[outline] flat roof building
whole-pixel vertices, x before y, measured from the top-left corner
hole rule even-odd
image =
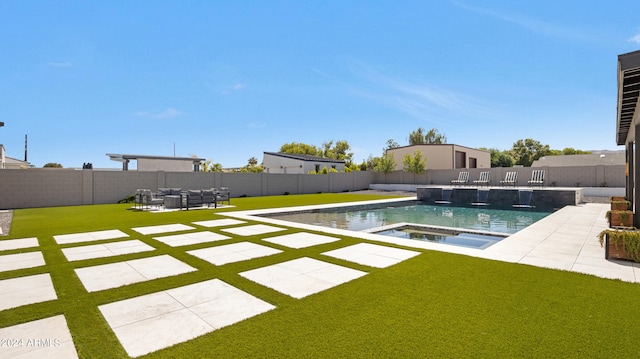
[[[137,171],[163,171],[186,172],[199,172],[201,164],[205,161],[205,159],[192,157],[180,157],[158,156],[127,154],[107,154],[112,161],[122,162],[122,171],[128,171],[130,161],[137,161]]]

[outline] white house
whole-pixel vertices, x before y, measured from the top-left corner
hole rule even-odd
[[[313,171],[320,172],[325,167],[329,170],[334,169],[341,172],[345,170],[345,161],[331,159],[323,157],[308,155],[292,154],[276,152],[264,152],[263,162],[264,172],[267,173],[305,174]]]
[[[24,169],[34,167],[28,163],[30,162],[20,160],[10,157],[6,156],[4,145],[0,144],[0,169]]]

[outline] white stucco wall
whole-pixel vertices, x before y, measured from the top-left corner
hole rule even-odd
[[[189,160],[156,159],[137,159],[137,171],[158,171],[160,170],[165,171],[190,172],[194,171],[193,170],[193,161]]]

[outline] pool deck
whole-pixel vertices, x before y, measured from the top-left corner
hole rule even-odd
[[[283,221],[269,218],[254,216],[260,213],[271,213],[284,211],[281,209],[223,213],[224,215],[240,219],[257,220],[264,222],[341,235],[411,247],[459,254],[488,259],[582,273],[610,279],[617,279],[629,282],[640,283],[640,264],[627,261],[605,259],[605,249],[599,245],[597,234],[609,226],[604,216],[609,209],[609,204],[595,203],[586,203],[574,206],[567,206],[524,229],[483,250],[455,246],[429,242],[413,241],[368,233],[350,231]],[[304,209],[333,207],[337,205],[321,205],[323,206],[304,207]],[[375,201],[381,203],[399,201],[395,199]],[[287,212],[298,210],[303,207],[287,208]],[[415,200],[413,196],[404,200]]]

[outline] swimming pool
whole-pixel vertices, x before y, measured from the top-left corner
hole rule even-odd
[[[269,218],[353,231],[361,231],[402,238],[431,241],[447,244],[483,249],[551,214],[553,210],[514,209],[510,210],[485,207],[467,207],[432,205],[419,201],[405,201],[401,202],[302,211],[267,215]]]

